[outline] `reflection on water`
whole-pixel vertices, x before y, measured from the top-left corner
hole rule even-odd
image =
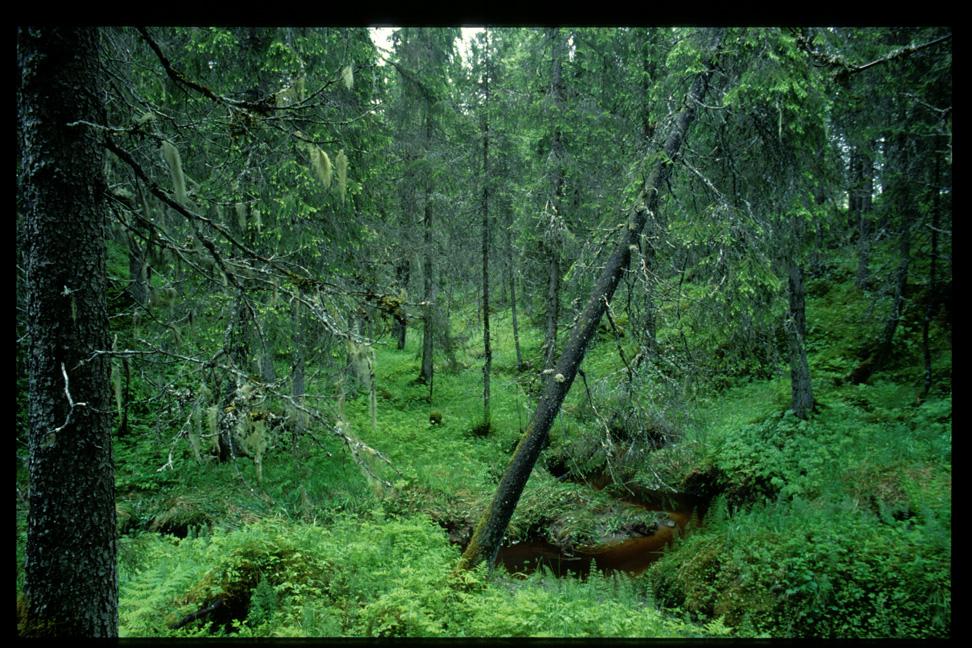
[[[501,564],[511,573],[530,572],[543,565],[560,577],[569,574],[578,577],[585,577],[589,574],[592,562],[603,572],[621,571],[634,575],[640,574],[653,562],[662,556],[665,547],[671,544],[677,535],[683,533],[695,513],[696,524],[700,521],[705,511],[704,503],[693,497],[682,494],[661,496],[657,493],[643,492],[624,500],[628,503],[655,511],[659,511],[657,528],[649,535],[636,536],[628,539],[590,547],[578,548],[569,553],[548,542],[540,540],[523,542],[501,548],[496,563]]]

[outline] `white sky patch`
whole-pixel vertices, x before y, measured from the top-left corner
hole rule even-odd
[[[471,52],[471,43],[476,37],[476,35],[485,29],[481,26],[469,26],[465,27],[461,27],[461,36],[457,44],[457,48],[462,59],[464,65],[468,67],[472,63],[470,62]],[[390,53],[392,46],[391,38],[393,33],[399,27],[374,27],[369,29],[372,41],[378,48],[386,53]],[[383,64],[383,61],[379,60],[379,64]]]

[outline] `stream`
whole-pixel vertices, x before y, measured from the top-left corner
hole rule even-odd
[[[592,546],[574,548],[569,551],[543,540],[533,540],[507,545],[500,549],[497,561],[511,573],[531,572],[543,565],[559,576],[570,575],[583,578],[589,575],[592,563],[604,573],[623,572],[633,575],[639,575],[663,555],[664,549],[672,543],[677,535],[684,533],[694,513],[696,525],[702,521],[708,502],[684,493],[662,493],[655,491],[643,491],[622,499],[626,505],[639,507],[657,513],[657,524],[654,529],[644,529],[645,533],[637,533],[626,538]]]

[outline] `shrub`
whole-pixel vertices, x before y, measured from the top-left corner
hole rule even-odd
[[[668,607],[680,607],[698,619],[723,617],[727,625],[746,632],[791,637],[948,637],[950,620],[950,541],[947,528],[940,524],[886,524],[849,502],[813,503],[798,499],[791,503],[775,502],[727,515],[724,503],[714,506],[704,529],[685,539],[677,551],[671,552],[648,571],[658,601]]]

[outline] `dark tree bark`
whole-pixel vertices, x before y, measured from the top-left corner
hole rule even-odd
[[[658,208],[660,193],[671,173],[672,161],[677,155],[699,102],[703,99],[711,72],[710,60],[693,82],[682,106],[666,136],[662,153],[654,164],[643,186],[640,203],[633,211],[617,245],[596,282],[586,306],[577,320],[551,379],[547,381],[536,409],[507,467],[490,504],[481,517],[459,563],[459,568],[471,568],[485,560],[492,566],[500,549],[503,536],[527,481],[542,449],[553,421],[575,377],[589,342],[630,260],[631,248],[636,245],[649,214]]]
[[[29,505],[25,573],[26,620],[23,630],[27,636],[117,637],[116,519],[111,431],[112,417],[109,358],[92,352],[109,349],[106,292],[107,188],[102,174],[103,152],[94,130],[76,122],[106,123],[98,61],[99,33],[95,29],[23,28],[17,32],[19,176],[18,201],[26,223],[29,360]]]
[[[802,419],[807,419],[812,411],[814,406],[809,366],[804,343],[806,331],[805,314],[805,296],[802,270],[796,260],[790,260],[788,266],[789,306],[786,324],[790,356],[791,378],[791,406],[795,415]]]

